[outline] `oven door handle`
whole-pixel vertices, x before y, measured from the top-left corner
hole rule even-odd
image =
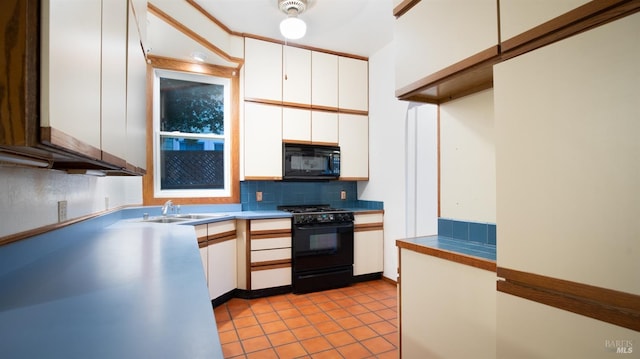
[[[299,230],[311,230],[324,227],[330,227],[338,229],[344,229],[353,228],[353,222],[348,222],[350,223],[338,223],[340,224],[332,223],[320,224],[309,226],[297,226],[298,231]]]

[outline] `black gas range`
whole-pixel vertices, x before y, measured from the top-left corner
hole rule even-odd
[[[354,219],[353,212],[342,209],[333,208],[328,205],[321,205],[297,206],[281,206],[277,209],[292,212],[292,287],[294,293],[303,293],[345,286],[350,284],[353,279],[353,237]]]

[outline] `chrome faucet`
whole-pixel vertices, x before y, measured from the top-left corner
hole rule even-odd
[[[166,216],[169,209],[173,207],[173,204],[171,200],[167,200],[162,207],[161,214],[162,212],[162,216]]]

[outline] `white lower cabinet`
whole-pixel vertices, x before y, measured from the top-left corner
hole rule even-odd
[[[236,231],[235,220],[231,220],[199,225],[195,226],[201,258],[210,296],[212,300],[237,288],[236,236]]]
[[[209,245],[208,248],[208,279],[210,298],[214,299],[237,288],[236,269],[236,238],[231,238]]]
[[[383,211],[373,213],[355,214],[354,227],[354,275],[360,275],[378,273],[383,272],[383,252],[384,246]]]
[[[249,289],[254,290],[291,285],[291,218],[280,218],[278,219],[267,219],[251,220],[249,233],[250,243],[250,261],[249,265],[250,277],[250,284]]]

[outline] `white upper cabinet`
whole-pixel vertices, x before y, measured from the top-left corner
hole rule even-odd
[[[338,89],[339,103],[340,110],[349,110],[368,111],[368,61],[344,57],[339,57],[338,67],[339,73]]]
[[[146,169],[146,74],[147,67],[145,55],[141,46],[140,32],[136,28],[137,24],[131,13],[133,8],[129,7],[127,67],[127,90],[126,113],[126,134],[127,162],[131,165],[140,169]],[[146,12],[141,14],[137,13],[138,17],[145,18]],[[144,8],[137,11],[144,11]]]
[[[126,117],[127,91],[127,21],[128,5],[126,1],[116,0],[103,0],[102,11],[102,104],[101,138],[102,150],[124,161],[127,155]]]
[[[318,111],[312,111],[312,119],[311,123],[312,127],[312,142],[316,144],[330,145],[334,145],[338,144],[338,114],[334,112]]]
[[[483,51],[498,45],[498,17],[497,0],[422,0],[397,19],[395,28],[396,50],[396,89],[402,88]]]
[[[41,126],[53,128],[98,150],[101,146],[101,82],[102,4],[101,0],[72,1],[50,0],[42,2],[42,22],[41,75]],[[99,152],[89,155],[100,160],[100,153]]]
[[[311,99],[311,105],[319,107],[338,108],[338,56],[314,51],[312,54],[312,75],[311,82],[312,86]]]
[[[244,67],[245,81],[244,96],[248,99],[256,99],[273,101],[278,102],[282,101],[283,82],[282,77],[283,63],[282,58],[282,45],[275,43],[249,38],[245,38],[245,63]]]
[[[284,107],[282,109],[282,127],[283,131],[282,136],[283,141],[288,142],[311,143],[311,112],[310,110],[294,108]]]
[[[283,52],[282,87],[283,91],[282,96],[283,103],[302,104],[311,104],[311,51],[304,49],[288,46],[283,46]]]
[[[339,144],[341,148],[341,179],[350,180],[367,180],[369,171],[368,162],[368,116],[348,114],[339,114]]]
[[[500,0],[500,34],[502,42],[508,40],[522,33],[565,13],[590,1],[591,0],[565,0],[561,1],[553,0],[540,0],[536,1],[522,0]]]
[[[278,106],[249,102],[245,102],[244,106],[245,114],[244,139],[244,174],[245,178],[266,180],[271,179],[282,179],[282,108]]]

